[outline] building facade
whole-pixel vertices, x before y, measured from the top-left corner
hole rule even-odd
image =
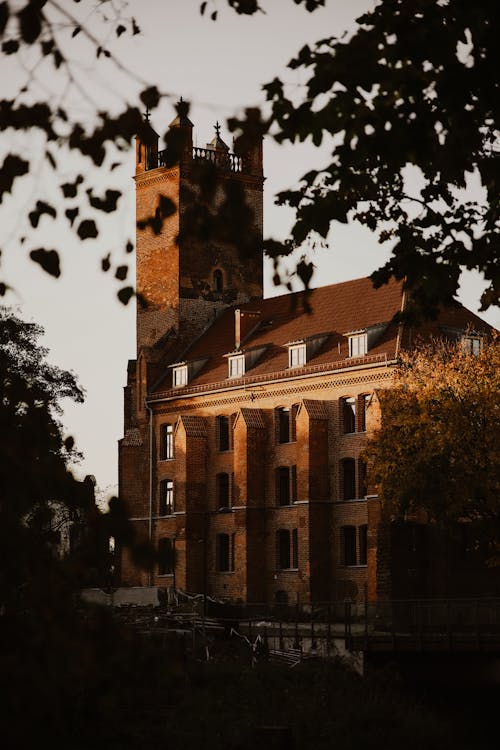
[[[137,140],[136,174],[138,231],[137,236],[137,288],[141,301],[137,315],[137,358],[129,363],[125,390],[124,435],[119,446],[120,490],[139,538],[150,539],[159,556],[151,571],[135,567],[125,551],[121,559],[121,579],[123,585],[153,585],[238,602],[299,604],[390,596],[381,545],[381,512],[362,455],[367,437],[381,420],[377,392],[389,386],[400,349],[410,344],[414,331],[393,321],[406,302],[402,283],[393,281],[376,291],[366,278],[266,299],[262,295],[262,148],[259,144],[243,155],[232,154],[220,137],[218,125],[215,138],[203,149],[193,147],[192,124],[181,106],[168,132],[179,148],[177,163],[169,165],[168,153],[158,151],[158,137],[153,130],[147,144]],[[427,332],[485,330],[487,324],[457,304],[443,313]],[[236,194],[248,209],[244,237],[223,225]],[[157,226],[149,218],[164,219]]]

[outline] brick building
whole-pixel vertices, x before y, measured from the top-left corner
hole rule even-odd
[[[304,603],[380,596],[388,593],[381,532],[379,502],[372,492],[361,455],[367,436],[380,419],[377,390],[389,386],[400,347],[410,344],[414,331],[393,322],[394,315],[406,305],[402,284],[394,281],[376,291],[366,278],[267,299],[262,296],[262,256],[242,251],[229,232],[213,242],[196,229],[200,205],[211,203],[204,193],[207,164],[215,184],[209,216],[237,192],[253,212],[243,245],[250,235],[255,248],[262,237],[262,147],[255,147],[245,155],[233,155],[218,133],[205,148],[193,148],[192,124],[181,108],[168,133],[180,148],[178,162],[168,167],[168,154],[158,150],[158,136],[152,129],[146,143],[137,139],[136,162],[137,215],[139,222],[162,211],[162,195],[176,203],[176,211],[165,210],[162,229],[147,223],[137,233],[137,288],[144,301],[137,306],[137,359],[129,362],[125,399],[125,431],[119,447],[120,492],[139,535],[152,541],[158,552],[158,563],[150,572],[136,568],[124,552],[121,564],[122,584],[168,587],[234,601]],[[426,332],[462,335],[470,325],[479,334],[489,326],[458,304],[445,311]]]

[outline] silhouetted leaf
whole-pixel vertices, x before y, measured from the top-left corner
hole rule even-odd
[[[9,17],[9,12],[10,14],[8,3],[5,1],[0,3],[0,35],[2,35],[6,27]]]
[[[110,268],[111,267],[110,260],[110,253],[109,253],[104,257],[102,258],[101,263],[101,267],[103,272],[107,272]]]
[[[131,253],[134,249],[134,247],[133,243],[129,240],[126,245],[126,251],[127,253]]]
[[[118,167],[121,166],[121,162],[113,162],[110,166],[110,171],[112,171]]]
[[[17,52],[19,48],[19,42],[15,39],[11,39],[7,41],[2,43],[2,51],[7,55],[13,54]]]
[[[43,269],[45,271],[56,278],[60,277],[60,265],[59,256],[56,250],[46,250],[42,248],[30,251],[30,258],[39,264]]]
[[[204,15],[206,9],[207,3],[206,1],[205,1],[200,4],[200,14],[203,15]]]
[[[81,222],[77,230],[77,233],[81,240],[88,239],[92,239],[98,236],[98,230],[94,221],[87,219]]]
[[[57,168],[57,164],[54,157],[48,149],[45,153],[45,157],[50,164],[51,166],[54,170]]]
[[[79,211],[78,207],[74,207],[72,208],[66,209],[65,214],[69,221],[71,226],[73,225],[74,221],[77,216],[79,212]]]
[[[91,190],[87,191],[89,203],[92,207],[105,212],[108,213],[115,211],[117,206],[117,202],[122,194],[120,191],[108,189],[105,194],[105,198],[101,198],[93,195]]]
[[[63,64],[64,60],[64,58],[59,49],[58,50],[57,48],[53,50],[53,56],[54,64],[57,69]]]
[[[213,11],[210,16],[210,17],[212,21],[216,21],[218,13],[216,12],[218,11]]]
[[[78,175],[73,183],[65,183],[60,186],[62,191],[65,198],[73,198],[77,196],[78,186],[82,183],[84,179],[82,175]]]
[[[151,86],[140,93],[140,99],[148,109],[154,109],[158,105],[160,97],[158,90],[156,86]]]
[[[35,229],[38,225],[40,217],[45,214],[50,216],[55,219],[57,215],[56,209],[48,203],[38,200],[35,209],[29,213],[29,217],[31,224]]]
[[[117,37],[119,37],[126,31],[126,27],[121,24],[115,29]]]
[[[117,294],[118,298],[122,304],[127,305],[130,300],[134,295],[134,291],[133,287],[130,286],[121,288]]]
[[[0,282],[0,296],[4,296],[10,287],[4,283],[2,282]]]
[[[132,18],[132,23],[133,35],[136,35],[140,33],[140,29],[136,22],[135,18]]]
[[[116,278],[121,281],[125,280],[127,276],[128,272],[128,266],[124,265],[122,265],[116,268],[115,277]]]
[[[22,39],[28,44],[33,44],[39,36],[42,30],[41,13],[41,3],[36,0],[30,0],[26,6],[18,12],[19,26]]]
[[[10,192],[15,178],[26,174],[29,170],[29,163],[16,155],[9,154],[5,158],[1,168],[0,169],[0,203],[5,192]]]

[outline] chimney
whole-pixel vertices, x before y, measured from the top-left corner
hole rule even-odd
[[[260,321],[261,315],[260,311],[242,311],[239,309],[235,309],[235,349],[239,349],[241,345],[251,332],[256,328]]]

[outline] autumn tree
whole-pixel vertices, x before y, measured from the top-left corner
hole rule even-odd
[[[461,521],[485,522],[493,539],[500,540],[500,451],[498,441],[500,414],[500,346],[497,335],[489,339],[466,339],[479,349],[474,355],[463,342],[454,343],[437,340],[403,353],[395,373],[393,387],[378,393],[381,410],[381,426],[369,442],[366,452],[371,479],[388,514],[402,519],[407,513],[424,510],[430,520],[446,525]]]

